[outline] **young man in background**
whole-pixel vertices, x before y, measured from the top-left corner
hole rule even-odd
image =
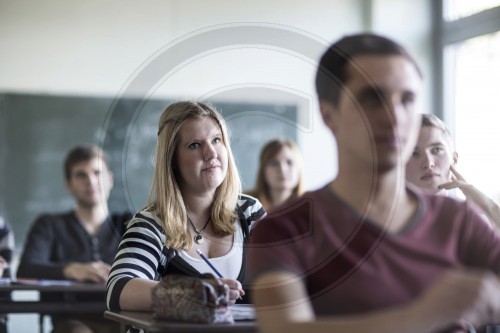
[[[66,188],[75,201],[75,208],[69,212],[54,214],[43,214],[36,219],[27,236],[17,273],[17,278],[25,278],[85,281],[105,285],[113,261],[118,249],[118,245],[125,227],[125,222],[132,218],[130,213],[111,214],[108,209],[108,198],[113,185],[113,176],[108,163],[108,157],[100,148],[90,145],[76,146],[69,152],[64,163],[64,171]],[[52,315],[53,333],[94,333],[119,332],[119,325],[103,318],[101,314],[92,315],[68,314],[68,315]],[[42,295],[47,298],[53,297],[54,292]],[[105,305],[104,292],[102,296],[103,305]]]
[[[498,226],[500,226],[500,206],[494,201],[474,186],[466,181],[464,177],[457,171],[456,167],[458,160],[458,153],[455,151],[450,132],[444,123],[436,116],[432,114],[423,114],[418,140],[411,157],[406,166],[406,174],[407,180],[423,190],[432,194],[447,195],[449,190],[458,189],[464,194],[466,200],[477,206],[480,212],[484,213],[488,220]]]

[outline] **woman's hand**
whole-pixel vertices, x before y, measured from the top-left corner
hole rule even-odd
[[[230,305],[231,305],[235,304],[236,300],[240,298],[245,295],[245,293],[240,282],[236,280],[224,278],[220,278],[220,281],[225,284],[229,287],[229,295]]]

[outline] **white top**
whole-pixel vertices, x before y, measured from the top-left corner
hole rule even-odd
[[[237,279],[241,269],[243,254],[243,234],[241,224],[239,222],[235,223],[236,231],[234,235],[233,245],[229,252],[223,256],[214,258],[209,258],[210,261],[221,274],[224,278]],[[209,273],[216,275],[203,259],[199,257],[193,257],[183,250],[178,251],[178,255],[184,260],[201,273]]]

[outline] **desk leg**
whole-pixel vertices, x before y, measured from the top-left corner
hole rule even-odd
[[[123,323],[120,323],[120,332],[122,333],[126,333],[127,331],[127,325]]]
[[[44,333],[44,319],[45,315],[42,313],[40,313],[39,316],[39,321],[40,333]]]

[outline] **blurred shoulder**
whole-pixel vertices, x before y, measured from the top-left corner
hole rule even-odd
[[[331,198],[325,198],[324,188],[317,190],[304,193],[302,196],[293,199],[272,209],[262,221],[257,224],[257,235],[256,239],[263,238],[256,241],[258,242],[262,241],[266,242],[279,240],[309,234],[317,217],[321,215],[321,210],[333,206],[322,203],[326,200],[331,200]]]
[[[279,217],[280,219],[286,216],[290,218],[301,218],[302,214],[305,213],[309,214],[313,208],[318,209],[322,209],[322,207],[331,207],[333,198],[328,195],[326,186],[317,190],[305,192],[299,197],[292,198],[273,208],[268,213],[268,218],[271,219]]]

